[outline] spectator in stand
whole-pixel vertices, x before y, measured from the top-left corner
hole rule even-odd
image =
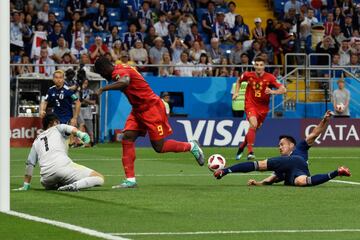
[[[180,16],[180,7],[179,3],[175,0],[160,0],[160,11],[161,11],[167,14],[167,19],[170,21],[176,21]]]
[[[28,56],[24,55],[21,58],[21,64],[28,64],[26,65],[20,65],[16,66],[16,74],[19,75],[31,73],[35,72],[34,71],[34,67],[32,65],[28,65],[31,64],[30,59]]]
[[[120,39],[118,26],[112,26],[111,29],[111,33],[106,38],[106,43],[109,49],[110,48],[113,46],[113,45],[115,41]]]
[[[65,53],[69,53],[71,52],[69,48],[68,49],[67,44],[64,36],[60,36],[60,38],[58,40],[58,46],[53,48],[52,50],[53,52],[53,59],[56,63],[60,63],[62,60],[62,58]]]
[[[336,45],[332,38],[328,36],[325,36],[322,41],[317,44],[316,49],[316,53],[323,53],[330,54],[331,58],[333,57],[335,53],[338,53],[339,49],[338,45]],[[318,56],[317,61],[317,65],[324,66],[326,66],[330,64],[329,60],[327,56]],[[330,71],[319,71],[318,74],[320,76],[325,76],[323,75],[327,73]]]
[[[341,44],[338,54],[339,52],[340,58],[340,65],[343,66],[348,65],[350,63],[350,59],[351,51],[349,40],[346,39],[341,42]]]
[[[178,38],[177,34],[175,33],[177,32],[176,25],[174,23],[170,23],[168,26],[168,35],[163,37],[164,43],[166,48],[167,47],[170,51],[170,49],[172,45],[176,40],[176,38]]]
[[[144,40],[144,44],[146,49],[147,49],[148,52],[152,46],[153,47],[155,42],[153,41],[158,37],[155,31],[155,28],[152,26],[150,26],[148,30],[148,32]]]
[[[175,39],[171,46],[171,50],[172,60],[176,63],[180,61],[181,55],[184,51],[188,49],[187,45],[185,44],[184,43],[182,39],[176,38]]]
[[[159,64],[161,60],[164,53],[169,51],[168,50],[168,49],[163,46],[163,42],[164,42],[162,38],[160,37],[156,37],[154,40],[154,47],[151,48],[149,52],[149,57],[151,65],[152,64]]]
[[[24,44],[23,37],[25,36],[29,36],[31,35],[31,31],[28,27],[28,26],[24,24],[19,12],[16,12],[12,13],[12,20],[10,24],[10,51],[16,54],[17,54],[24,48]]]
[[[169,23],[166,20],[166,14],[164,12],[160,12],[159,16],[159,20],[158,22],[154,24],[155,31],[158,36],[163,37],[167,36],[168,34],[168,27]]]
[[[99,7],[98,12],[94,19],[93,20],[92,24],[92,28],[94,32],[108,32],[109,30],[109,18],[104,4],[100,4]]]
[[[217,64],[219,64],[221,60],[221,58],[225,55],[223,51],[220,47],[219,39],[217,38],[212,38],[210,42],[210,48],[208,50],[208,54],[211,58],[212,59],[212,63]]]
[[[353,14],[353,7],[354,5],[352,0],[343,0],[341,1],[336,1],[339,2],[338,5],[340,7],[341,7],[343,15],[349,14]]]
[[[61,66],[57,68],[64,71],[65,72],[69,69],[73,69],[73,66],[68,66],[66,65],[73,64],[75,63],[74,59],[75,60],[74,56],[71,55],[71,53],[64,53],[64,54],[61,59],[61,63],[60,61]]]
[[[314,10],[310,8],[307,11],[307,15],[304,19],[303,22],[304,22],[309,25],[311,26],[318,23],[319,22],[317,18],[314,15]]]
[[[58,38],[59,40],[60,36],[65,36],[63,31],[62,30],[62,26],[60,22],[56,22],[54,25],[54,30],[48,37],[49,44],[52,48],[57,47],[58,43]]]
[[[334,18],[334,17],[333,13],[328,13],[327,19],[325,23],[324,22],[325,31],[325,35],[329,35],[329,36],[333,35],[333,29],[335,25]]]
[[[50,48],[47,40],[42,40],[40,46],[35,49],[33,58],[35,59],[39,59],[40,57],[41,48],[42,49],[47,49],[47,53],[48,57],[53,58],[53,52],[52,48]]]
[[[181,54],[180,61],[176,63],[175,71],[175,75],[183,77],[189,77],[196,76],[197,74],[193,63],[188,62],[189,56],[187,52],[185,51],[184,50]]]
[[[144,1],[142,0],[128,0],[127,3],[124,1],[128,10],[128,17],[130,17],[130,19],[136,18],[137,17],[137,13],[140,9]]]
[[[236,5],[235,2],[231,1],[227,4],[229,12],[225,14],[225,18],[224,20],[228,25],[231,29],[234,28],[235,24],[235,19],[238,14],[235,13],[236,9]]]
[[[231,51],[229,58],[229,63],[232,65],[236,65],[241,63],[241,56],[244,51],[243,49],[243,45],[241,41],[237,41],[233,49]]]
[[[290,8],[288,13],[289,14],[285,15],[284,21],[290,23],[291,25],[291,27],[289,31],[290,33],[294,33],[294,34],[298,32],[298,28],[297,30],[298,25],[302,22],[299,15],[296,15],[296,13],[295,9]]]
[[[360,30],[360,4],[359,2],[356,6],[355,11],[354,9],[354,14],[353,19],[354,29],[358,30],[359,32]]]
[[[185,14],[182,14],[177,23],[178,27],[178,34],[181,39],[185,39],[188,34],[191,34],[191,27],[192,25],[197,23],[192,14],[187,13],[183,13]]]
[[[30,15],[32,19],[33,24],[35,24],[37,21],[37,12],[34,7],[34,5],[31,0],[28,0],[26,6],[25,4],[24,11],[25,15]]]
[[[125,50],[122,44],[120,39],[116,40],[115,40],[111,48],[110,49],[110,53],[112,57],[113,60],[116,61],[120,59],[121,57],[121,53],[124,49]]]
[[[159,69],[159,76],[163,77],[172,76],[173,76],[174,72],[174,67],[172,66],[161,66]],[[164,52],[162,59],[160,63],[162,65],[171,65],[174,63],[171,61],[171,57],[169,53],[168,52]]]
[[[341,31],[341,27],[337,24],[335,24],[333,29],[333,33],[332,38],[334,39],[335,43],[339,44],[344,40],[346,39],[344,35]]]
[[[308,54],[312,52],[312,44],[311,27],[306,23],[302,22],[300,25],[299,38],[299,47],[298,45],[299,52]]]
[[[149,28],[149,27],[154,25],[153,19],[152,16],[153,13],[151,9],[150,8],[150,2],[148,1],[144,1],[142,5],[142,7],[137,13],[138,23],[140,27],[140,31],[143,33],[147,31]]]
[[[214,2],[210,1],[207,4],[207,12],[202,15],[202,27],[203,31],[209,35],[209,37],[212,37],[212,30],[214,26],[216,18],[215,13],[215,6]]]
[[[95,43],[89,48],[91,63],[94,63],[97,58],[104,55],[109,52],[109,50],[107,46],[103,42],[101,37],[100,36],[96,36],[98,37],[95,37]]]
[[[333,94],[333,105],[335,112],[335,117],[350,117],[350,113],[349,109],[350,99],[351,98],[350,91],[345,88],[345,82],[342,78],[337,81],[338,87],[338,89],[334,90]]]
[[[202,48],[201,47],[200,43],[197,41],[196,40],[193,44],[192,48],[190,50],[190,58],[193,63],[196,64],[199,62],[200,58],[200,57],[202,54],[206,54],[206,51]]]
[[[225,14],[222,12],[218,12],[216,15],[216,19],[215,23],[213,27],[213,37],[216,37],[220,39],[221,43],[226,43],[224,42],[230,43],[234,42],[233,41],[229,25],[224,21],[225,17]]]
[[[126,32],[124,35],[124,41],[123,43],[126,50],[130,50],[134,45],[134,43],[138,40],[139,40],[143,41],[143,37],[141,33],[137,31],[137,27],[136,24],[132,23],[129,26],[129,32]]]
[[[254,19],[255,27],[252,31],[252,35],[254,40],[256,40],[261,44],[259,45],[264,45],[266,41],[266,37],[264,29],[261,26],[262,21],[260,17]]]
[[[67,33],[67,39],[69,43],[69,46],[74,47],[75,41],[76,39],[80,37],[81,38],[84,45],[82,46],[85,47],[85,29],[83,25],[83,22],[79,20],[80,21],[75,21],[74,23],[70,23]]]
[[[42,10],[44,3],[45,5],[46,0],[32,0],[32,4],[35,11],[38,12]]]
[[[55,71],[54,61],[50,58],[48,56],[48,52],[46,48],[42,48],[40,51],[40,57],[39,59],[35,61],[36,66],[35,67],[35,72],[47,76],[51,76]],[[45,65],[42,65],[43,64]]]
[[[350,61],[351,62],[347,65],[352,66],[348,68],[348,71],[354,75],[355,77],[359,78],[360,76],[360,71],[359,64],[360,64],[359,60],[359,56],[356,54],[351,54]],[[346,75],[351,77],[351,75],[347,74]]]
[[[195,68],[196,70],[198,75],[204,77],[209,76],[213,76],[213,70],[211,60],[206,53],[202,53],[200,56],[199,62],[196,64]]]
[[[184,43],[189,47],[191,47],[192,46],[194,41],[196,41],[200,42],[203,47],[203,40],[200,34],[199,35],[197,24],[193,23],[195,24],[191,25],[191,30],[190,34],[188,34],[185,38]]]
[[[128,52],[124,50],[125,51],[122,51],[121,55],[120,60],[115,61],[115,64],[126,64],[131,66],[135,66],[136,64],[136,63],[130,60]]]
[[[234,27],[232,30],[232,33],[235,41],[239,41],[243,42],[249,40],[250,38],[250,31],[248,25],[245,24],[241,15],[237,15],[235,18],[235,22]]]
[[[327,19],[327,15],[329,11],[328,11],[327,7],[323,6],[324,7],[321,7],[320,11],[320,15],[318,16],[317,17],[320,23],[325,23]]]
[[[72,15],[76,12],[79,12],[80,16],[83,18],[87,17],[86,16],[86,10],[87,4],[86,0],[69,0],[66,7],[66,18],[70,20]]]
[[[262,49],[259,41],[255,40],[254,40],[252,44],[251,50],[250,48],[247,52],[247,54],[249,58],[250,62],[262,52]]]
[[[225,66],[228,65],[228,61],[226,57],[224,57],[222,58],[220,63],[221,67],[217,67],[215,70],[215,76],[218,77],[229,77],[233,75],[233,72],[231,68]]]
[[[143,45],[142,41],[138,39],[135,43],[135,45],[129,52],[130,60],[136,63],[138,65],[149,64],[148,63],[148,54],[146,50],[143,46]],[[138,69],[141,71],[145,71],[146,69],[146,68],[139,66],[138,67]]]
[[[182,1],[181,10],[184,14],[185,13],[193,14],[194,13],[195,5],[194,7],[194,2],[190,0],[184,0]]]
[[[284,13],[287,14],[289,10],[290,9],[292,8],[296,10],[296,14],[300,14],[301,2],[296,0],[289,0],[285,3],[284,8]]]
[[[42,21],[43,23],[47,23],[48,21],[49,8],[49,4],[48,3],[44,3],[42,9],[42,11],[40,11],[37,13],[38,19],[38,21]]]
[[[344,37],[348,38],[352,37],[354,29],[352,22],[352,16],[353,15],[349,14],[347,15],[346,16],[345,21],[341,31],[343,32],[344,36]]]
[[[338,67],[342,66],[340,64],[340,54],[337,53],[336,52],[332,58],[332,62],[331,66],[334,67]],[[330,77],[333,78],[339,78],[341,77],[343,73],[342,74],[342,70],[331,70],[331,75]],[[329,77],[328,75],[325,75],[325,77]]]
[[[244,66],[236,67],[234,71],[234,76],[242,76],[240,75],[247,71],[251,71],[252,70],[250,66],[251,66],[250,60],[248,54],[246,53],[242,53],[241,56],[241,60],[240,65],[242,65]]]
[[[75,57],[75,61],[78,63],[79,63],[81,55],[86,54],[88,54],[88,50],[87,49],[83,47],[83,43],[81,38],[77,38],[75,42],[75,46],[72,48],[71,49],[71,54]]]
[[[48,16],[48,20],[46,26],[47,31],[50,35],[54,30],[55,23],[57,23],[57,20],[54,12],[49,12]]]
[[[335,24],[336,22],[339,26],[343,26],[345,22],[345,18],[340,7],[336,7],[334,10],[334,18]]]

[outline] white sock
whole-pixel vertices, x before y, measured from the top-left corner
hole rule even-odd
[[[134,182],[136,182],[136,178],[134,177],[132,178],[127,178],[127,181]]]
[[[98,176],[90,176],[77,181],[73,183],[76,187],[78,190],[92,187],[96,186],[100,186],[104,183],[104,179]]]

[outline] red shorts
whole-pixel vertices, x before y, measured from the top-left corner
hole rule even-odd
[[[245,109],[247,119],[248,121],[250,117],[256,117],[258,125],[258,128],[260,128],[262,124],[265,120],[268,113],[268,109],[260,109],[256,107],[249,107]]]
[[[159,140],[164,138],[172,134],[172,130],[170,125],[168,121],[168,117],[166,113],[165,107],[163,102],[160,99],[153,104],[149,105],[149,107],[143,111],[139,112],[133,109],[128,118],[125,124],[124,131],[130,130],[139,131],[141,136],[145,136],[148,131],[150,140]]]

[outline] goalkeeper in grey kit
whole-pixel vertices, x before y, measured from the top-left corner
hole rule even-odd
[[[58,117],[54,114],[48,114],[43,119],[43,127],[44,131],[40,134],[38,136],[33,143],[32,147],[27,159],[23,186],[15,190],[29,190],[33,172],[33,169],[38,161],[39,164],[41,177],[40,182],[47,190],[72,191],[103,185],[104,181],[104,177],[99,173],[89,168],[75,163],[68,157],[67,153],[68,147],[66,141],[71,134],[76,136],[86,143],[90,143],[90,138],[88,134],[83,132],[72,126],[64,124],[60,124]]]

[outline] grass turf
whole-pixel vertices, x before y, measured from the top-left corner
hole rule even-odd
[[[198,167],[190,153],[170,154],[158,154],[148,148],[137,148],[136,172],[139,189],[111,189],[112,185],[118,184],[122,177],[121,148],[119,144],[104,144],[91,149],[70,149],[70,155],[75,162],[90,167],[106,176],[105,186],[75,193],[67,192],[44,191],[39,183],[38,168],[35,170],[31,192],[11,192],[11,206],[13,210],[77,225],[109,233],[175,232],[222,231],[307,229],[360,229],[358,199],[360,192],[360,186],[347,184],[330,182],[320,186],[305,188],[287,187],[280,184],[272,186],[258,187],[249,187],[245,184],[249,178],[262,179],[270,173],[254,173],[257,175],[230,175],[219,181],[214,179],[206,167]],[[337,178],[341,180],[360,182],[360,156],[360,148],[312,148],[310,152],[310,173],[326,173],[335,169],[340,165],[346,165],[352,170],[353,176],[349,178]],[[175,235],[123,236],[133,239],[236,239],[242,238],[255,239],[352,239],[359,236],[360,232],[345,232],[341,233],[265,233],[198,235]],[[29,149],[11,149],[11,187],[15,188],[21,186],[24,165]],[[233,159],[236,149],[232,148],[204,148],[206,155],[220,153],[227,159],[228,165],[235,163]],[[274,156],[278,155],[277,148],[255,148],[258,159]],[[32,228],[32,235],[26,239],[37,239],[37,236],[44,236],[43,228],[49,228],[36,223]],[[15,225],[1,221],[16,231],[17,226],[22,231],[22,225],[35,224],[31,222]],[[65,239],[70,239],[72,232],[62,230]]]

